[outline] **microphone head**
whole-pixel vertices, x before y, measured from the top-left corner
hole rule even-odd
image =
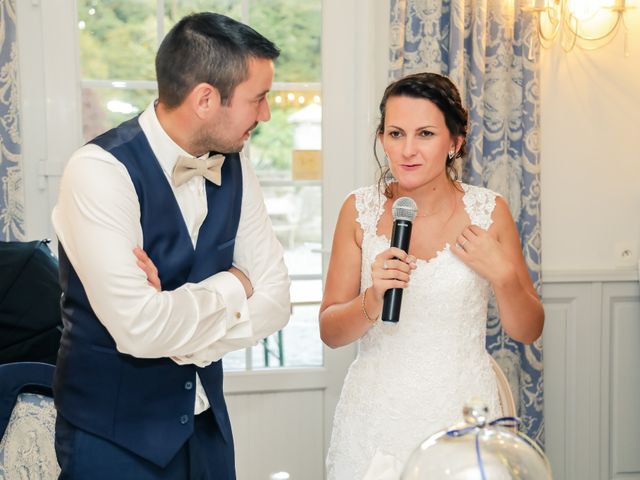
[[[414,200],[408,197],[400,197],[393,203],[392,210],[392,215],[394,220],[403,220],[412,222],[415,218],[417,213],[417,206]]]

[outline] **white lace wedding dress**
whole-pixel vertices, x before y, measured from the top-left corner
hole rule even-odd
[[[334,418],[333,431],[327,459],[328,480],[360,480],[366,475],[367,479],[397,479],[408,456],[419,443],[434,433],[462,420],[462,409],[465,402],[475,396],[485,401],[489,408],[489,419],[501,416],[496,380],[485,345],[487,306],[490,293],[490,284],[459,260],[447,245],[428,261],[419,259],[403,296],[400,322],[396,324],[378,322],[359,340],[359,353],[348,371]],[[384,210],[384,199],[375,185],[355,191],[359,223],[363,231],[361,285],[363,290],[371,285],[371,265],[376,255],[390,246],[388,238],[377,234],[377,224]],[[495,206],[496,194],[490,190],[463,184],[464,192],[463,203],[472,223],[486,230],[492,223],[491,214]]]

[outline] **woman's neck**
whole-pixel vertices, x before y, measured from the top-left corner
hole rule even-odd
[[[417,216],[427,216],[436,215],[445,211],[449,211],[455,204],[456,193],[457,189],[453,181],[447,178],[443,178],[442,180],[434,181],[415,189],[410,190],[406,190],[396,183],[395,193],[394,197],[398,198],[402,196],[407,196],[412,198],[416,202],[418,209]]]

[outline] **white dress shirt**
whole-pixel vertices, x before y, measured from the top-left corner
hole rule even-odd
[[[170,357],[177,363],[204,366],[220,359],[225,353],[254,345],[261,339],[284,327],[290,314],[288,273],[283,260],[283,250],[272,229],[257,178],[249,162],[241,155],[243,190],[240,219],[234,249],[233,264],[250,279],[254,293],[248,300],[241,282],[231,272],[220,272],[198,283],[188,283],[172,291],[157,292],[147,281],[145,273],[137,266],[133,248],[143,245],[139,200],[125,166],[96,144],[87,144],[74,153],[66,166],[61,182],[58,202],[51,215],[54,229],[85,290],[93,311],[114,339],[119,352],[142,358]],[[204,178],[198,175],[179,187],[173,187],[169,178],[178,155],[190,156],[170,138],[159,123],[153,103],[139,116],[139,123],[172,188],[183,217],[175,220],[185,222],[194,246],[208,209]],[[205,411],[209,404],[198,377],[195,412]]]

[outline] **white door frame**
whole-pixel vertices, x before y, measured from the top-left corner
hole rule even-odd
[[[25,198],[25,230],[27,239],[55,238],[50,221],[50,212],[56,200],[61,172],[71,154],[82,144],[79,61],[77,19],[74,2],[62,0],[16,0],[20,88],[21,93],[20,120],[22,143],[22,167]]]

